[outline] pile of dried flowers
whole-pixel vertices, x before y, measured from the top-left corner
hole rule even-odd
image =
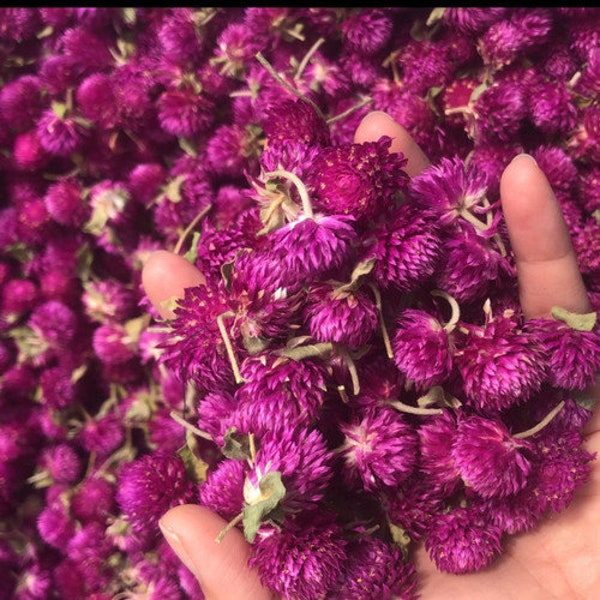
[[[459,574],[485,567],[501,553],[505,537],[532,529],[546,513],[563,511],[588,476],[593,456],[583,449],[581,430],[591,411],[581,394],[600,368],[600,337],[595,315],[600,307],[600,126],[600,8],[246,8],[0,8],[0,186],[0,565],[7,576],[0,597],[23,599],[203,598],[197,583],[161,538],[156,522],[169,507],[182,503],[202,503],[221,514],[253,544],[252,564],[267,585],[287,599],[415,598],[419,583],[409,552],[421,541],[440,570]],[[567,220],[594,312],[575,316],[557,306],[552,318],[524,321],[519,307],[514,265],[499,203],[498,177],[514,155],[524,151],[533,155],[553,186]],[[206,275],[206,284],[187,289],[171,322],[162,322],[141,288],[141,268],[151,252],[163,247],[183,254]],[[409,180],[403,155],[389,154],[390,138],[357,145],[352,138],[360,119],[370,110],[384,110],[407,128],[434,164]]]

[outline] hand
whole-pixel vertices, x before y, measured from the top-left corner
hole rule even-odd
[[[567,598],[591,600],[600,588],[600,544],[597,533],[600,529],[600,465],[594,461],[590,481],[579,490],[569,508],[557,517],[549,517],[534,530],[507,540],[501,557],[483,571],[459,576],[439,572],[422,548],[417,549],[415,556],[422,598],[428,600],[455,598],[486,600]],[[590,312],[591,308],[560,207],[544,174],[530,157],[520,155],[508,165],[502,176],[500,188],[502,205],[512,247],[515,254],[522,310],[527,318],[548,316],[552,307],[558,305],[575,312]],[[161,528],[172,548],[196,576],[208,600],[235,599],[267,600],[276,598],[260,584],[257,574],[245,566],[251,550],[239,530],[233,528],[218,545],[214,540],[225,525],[225,521],[202,506],[186,505],[171,509],[161,520]],[[149,259],[143,271],[143,284],[150,299],[163,318],[172,317],[170,310],[159,305],[162,300],[182,294],[184,288],[202,282],[203,276],[187,260],[167,252],[158,252]],[[428,159],[407,132],[385,114],[376,112],[366,116],[356,131],[355,142],[373,141],[386,134],[393,138],[391,151],[402,152],[408,160],[406,171],[413,177],[429,165]],[[600,411],[596,411],[586,428],[586,449],[592,453],[600,451]],[[600,397],[598,386],[592,392],[597,401]]]

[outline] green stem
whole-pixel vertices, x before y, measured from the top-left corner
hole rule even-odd
[[[294,75],[294,80],[300,79],[308,63],[312,57],[321,45],[325,42],[325,38],[322,37],[316,40],[316,41],[305,55],[304,57],[298,66]]]
[[[401,412],[406,413],[417,415],[427,415],[442,414],[444,410],[437,408],[433,408],[417,407],[403,403],[403,402],[397,400],[395,401],[390,401],[389,403],[392,407]]]
[[[443,298],[450,304],[451,310],[451,315],[450,319],[446,322],[444,326],[444,330],[449,333],[454,329],[459,320],[460,316],[460,308],[456,299],[449,294],[443,290],[436,289],[429,292],[434,296]]]
[[[203,217],[209,212],[213,205],[209,204],[200,211],[180,236],[175,247],[173,251],[175,254],[179,254],[181,250],[183,244],[185,240],[189,234]]]
[[[235,381],[238,384],[243,383],[243,378],[241,375],[233,347],[223,321],[224,318],[234,316],[234,312],[228,311],[218,316],[216,320],[231,364],[234,375]]]
[[[549,412],[543,420],[531,428],[522,432],[511,435],[514,439],[523,439],[531,436],[537,433],[550,423],[553,418],[558,414],[563,407],[566,401],[562,401]]]

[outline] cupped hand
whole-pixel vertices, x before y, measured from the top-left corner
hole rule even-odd
[[[506,540],[503,553],[489,568],[470,574],[456,575],[439,572],[423,548],[418,548],[415,555],[422,600],[512,600],[594,600],[600,589],[600,468],[598,461],[593,461],[591,479],[577,493],[569,508],[557,516],[550,516],[533,530]],[[522,309],[527,318],[548,316],[552,307],[558,305],[575,312],[587,313],[591,308],[567,227],[558,202],[545,175],[530,156],[520,154],[506,167],[500,182],[501,202],[516,263]],[[198,505],[186,505],[173,508],[163,516],[160,524],[167,541],[185,564],[196,576],[208,600],[271,600],[277,598],[262,586],[256,572],[247,567],[250,548],[239,530],[233,529],[218,543],[215,539],[226,523],[217,515]],[[173,296],[180,297],[185,288],[203,282],[203,275],[182,257],[160,250],[149,259],[143,270],[143,283],[147,295],[163,318],[171,317],[173,312],[161,302]],[[407,159],[406,172],[414,177],[429,165],[428,159],[406,130],[384,113],[374,112],[364,117],[355,134],[355,142],[377,141],[383,134],[392,137],[391,151],[403,153]],[[600,411],[595,411],[586,428],[586,449],[592,453],[600,451]],[[598,387],[590,393],[599,399]]]

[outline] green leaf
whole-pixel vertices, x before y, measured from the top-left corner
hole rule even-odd
[[[182,460],[187,474],[190,479],[197,484],[203,483],[206,479],[209,465],[196,454],[197,440],[193,432],[186,430],[186,443],[177,453]]]
[[[280,352],[281,355],[296,361],[302,360],[305,358],[325,356],[333,350],[333,345],[329,342],[321,342],[323,343],[310,344],[296,347],[291,349],[287,349]]]
[[[286,489],[281,479],[281,472],[277,471],[273,471],[264,475],[259,481],[258,485],[259,495],[248,502],[247,497],[243,512],[244,536],[249,543],[253,542],[261,524],[274,517],[281,518],[281,511],[277,510],[282,499],[285,497]]]
[[[188,251],[184,254],[184,258],[188,260],[191,264],[195,265],[197,259],[198,253],[198,247],[201,234],[197,231],[193,233],[192,243]]]
[[[221,449],[224,456],[231,459],[236,459],[243,460],[251,458],[250,443],[248,434],[242,434],[238,433],[235,427],[230,427],[226,432],[224,436],[224,443]]]
[[[181,188],[183,184],[186,179],[186,175],[178,175],[167,184],[164,189],[164,193],[167,199],[172,202],[176,203],[180,202],[182,198],[181,193]]]
[[[579,331],[592,331],[596,324],[597,320],[597,315],[596,311],[582,314],[573,312],[558,306],[554,306],[551,310],[551,314],[554,318],[562,321],[569,325],[572,328]]]

